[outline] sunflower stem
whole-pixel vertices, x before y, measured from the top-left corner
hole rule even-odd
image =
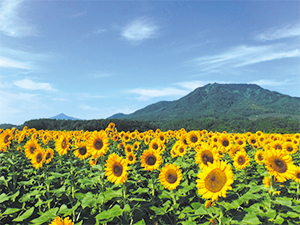
[[[126,205],[126,184],[123,184],[123,190],[122,188],[123,192],[123,203],[124,207],[123,205],[124,209]],[[129,212],[124,211],[124,218],[126,222],[126,224],[129,224],[128,213]]]

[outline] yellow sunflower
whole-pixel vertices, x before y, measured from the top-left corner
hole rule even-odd
[[[137,151],[138,149],[139,151],[140,142],[136,141],[137,142],[134,142],[133,146],[133,150]]]
[[[246,147],[247,144],[245,138],[240,138],[236,140],[235,141],[236,146],[238,146],[242,148]]]
[[[133,152],[133,148],[132,145],[128,144],[125,146],[125,152],[128,153],[132,153]]]
[[[101,130],[102,131],[94,131],[92,135],[88,139],[86,144],[87,150],[92,155],[96,157],[102,156],[107,153],[109,143],[108,140],[107,133],[106,135],[105,131]]]
[[[49,224],[52,225],[74,225],[74,223],[68,218],[70,217],[67,217],[63,219],[58,216]]]
[[[231,148],[232,144],[232,142],[228,135],[227,134],[223,134],[219,136],[218,141],[219,145],[219,149],[222,151],[227,151]]]
[[[264,184],[266,189],[271,186],[271,179],[273,178],[269,177],[264,177],[263,181],[263,185]]]
[[[276,150],[272,149],[274,150],[267,150],[264,155],[264,162],[266,167],[269,171],[270,175],[274,175],[278,182],[283,182],[287,180],[288,179],[292,178],[293,174],[293,167],[292,158],[291,156],[286,154],[285,151]]]
[[[234,157],[234,162],[233,164],[236,169],[245,169],[250,163],[250,159],[246,152],[244,151],[239,151]]]
[[[68,134],[66,133],[61,133],[59,138],[58,139],[55,143],[55,149],[60,155],[64,155],[68,152],[70,144],[69,141],[70,139]]]
[[[78,158],[82,160],[88,158],[90,155],[89,151],[87,150],[86,143],[84,142],[80,142],[75,145],[76,150],[74,151],[74,155]]]
[[[9,129],[6,129],[5,131],[1,133],[0,138],[0,152],[2,148],[3,149],[7,149],[5,148],[8,147],[11,143],[12,138],[13,140],[13,131]]]
[[[300,183],[300,167],[296,167],[296,165],[293,171],[293,174],[292,179],[298,183]]]
[[[44,150],[43,150],[40,148],[36,150],[31,160],[32,165],[37,169],[40,168],[45,161],[45,154]]]
[[[263,165],[264,161],[264,151],[262,150],[257,150],[255,153],[255,160],[259,165]]]
[[[28,159],[32,159],[33,156],[36,150],[40,148],[40,145],[39,145],[37,140],[35,139],[31,139],[27,141],[24,147],[25,149],[25,154]]]
[[[141,157],[141,166],[145,168],[147,170],[152,171],[156,169],[158,169],[162,162],[162,158],[159,151],[153,150],[154,149],[149,149],[145,151],[144,151]]]
[[[180,183],[181,178],[182,180],[182,174],[180,168],[174,164],[166,164],[161,170],[160,174],[159,175],[159,179],[162,185],[166,188],[170,190],[176,189],[176,188]]]
[[[132,152],[127,154],[126,153],[126,157],[128,164],[134,164],[136,161],[136,157],[134,153]]]
[[[203,168],[208,166],[208,163],[212,163],[215,161],[219,160],[221,157],[217,148],[214,148],[207,144],[203,144],[202,146],[198,147],[195,149],[197,153],[196,152],[195,159],[196,163],[199,165],[200,169],[204,169]]]
[[[47,148],[46,152],[45,153],[45,163],[48,164],[53,158],[54,153],[52,149],[51,148]]]
[[[286,153],[291,155],[296,153],[298,150],[298,148],[294,143],[290,142],[284,142],[282,146],[284,151],[286,151]]]
[[[203,198],[208,199],[214,200],[218,200],[218,197],[221,196],[226,197],[226,191],[232,189],[231,185],[234,181],[232,169],[230,165],[223,161],[214,161],[214,163],[213,164],[209,164],[209,166],[204,168],[203,171],[198,174],[197,184],[198,192],[199,195],[203,195]]]
[[[105,171],[105,175],[106,175],[108,180],[117,184],[121,183],[122,185],[127,179],[128,172],[127,174],[128,167],[127,164],[127,160],[113,153],[114,154],[109,155],[107,160]]]
[[[187,135],[186,139],[187,143],[190,147],[195,147],[201,143],[201,133],[198,131],[193,130],[193,131],[188,132]]]
[[[182,156],[186,155],[187,151],[187,146],[182,144],[178,145],[177,145],[176,149],[175,149],[178,156],[184,157]]]
[[[159,151],[161,147],[162,144],[160,140],[156,138],[152,140],[151,141],[149,144],[149,149],[155,150]]]

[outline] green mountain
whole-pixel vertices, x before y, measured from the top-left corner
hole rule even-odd
[[[186,96],[174,101],[162,101],[150,105],[131,114],[125,115],[122,118],[138,120],[158,121],[179,120],[208,118],[246,119],[255,119],[269,117],[288,117],[300,118],[300,97],[293,97],[265,89],[255,84],[221,84],[215,83],[213,84],[208,84],[202,87],[197,88]]]
[[[80,120],[77,118],[73,118],[75,117],[68,116],[63,113],[61,113],[57,115],[49,118],[49,119],[53,119],[66,120]]]

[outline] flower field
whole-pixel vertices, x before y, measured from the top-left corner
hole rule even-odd
[[[170,130],[166,132],[149,130],[144,133],[119,131],[112,122],[105,130],[91,132],[77,131],[60,131],[27,129],[19,130],[14,129],[0,130],[0,224],[154,224],[300,224],[300,134],[267,134],[259,131],[255,133],[215,133],[204,130]]]

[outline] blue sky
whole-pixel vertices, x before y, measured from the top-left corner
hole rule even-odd
[[[1,0],[0,5],[0,123],[22,124],[27,120],[39,118],[47,118],[63,113],[81,119],[97,119],[106,118],[116,113],[131,113],[148,105],[163,100],[177,100],[195,89],[208,83],[255,83],[266,89],[293,96],[300,97],[300,1],[294,1],[75,1],[45,1]]]

